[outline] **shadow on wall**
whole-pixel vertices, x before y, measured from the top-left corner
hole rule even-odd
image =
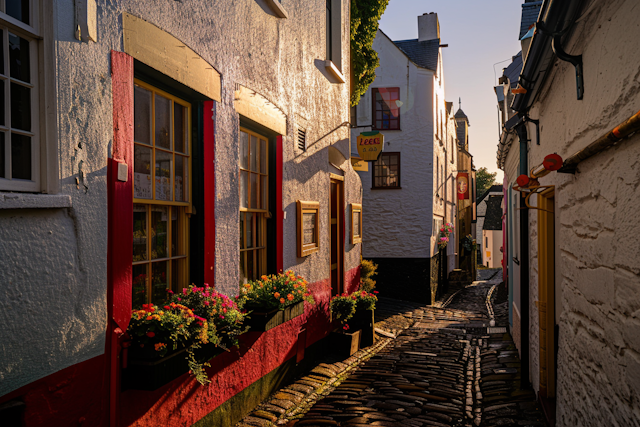
[[[256,4],[258,4],[266,14],[270,15],[276,18],[280,18],[279,17],[267,3],[265,0],[255,0]],[[274,0],[277,1],[279,0]]]

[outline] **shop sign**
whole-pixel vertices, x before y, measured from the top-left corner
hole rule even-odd
[[[469,200],[469,184],[468,173],[457,173],[457,190],[458,200]]]
[[[359,156],[365,161],[370,162],[376,161],[384,148],[384,135],[377,131],[373,131],[371,132],[362,132],[357,138],[357,148]]]
[[[356,171],[368,172],[368,162],[365,161],[361,159],[357,159],[353,158],[351,159],[353,168]]]

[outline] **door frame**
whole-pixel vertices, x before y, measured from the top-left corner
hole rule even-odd
[[[332,238],[331,227],[332,196],[331,191],[331,184],[337,184],[338,212],[337,224],[338,228],[337,233],[339,241],[335,243],[338,245],[337,256],[337,291],[336,295],[341,295],[344,291],[344,217],[344,176],[342,176],[330,173],[329,201],[328,218],[329,252],[329,285],[332,286],[332,276],[333,272],[331,260],[331,253],[334,243]]]

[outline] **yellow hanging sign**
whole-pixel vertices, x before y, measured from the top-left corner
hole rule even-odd
[[[363,160],[369,162],[376,161],[384,148],[384,135],[377,131],[371,132],[362,132],[357,138],[357,147],[358,153]]]

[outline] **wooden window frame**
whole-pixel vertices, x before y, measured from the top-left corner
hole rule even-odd
[[[146,286],[147,292],[146,303],[152,303],[153,275],[153,263],[167,262],[168,268],[166,273],[168,290],[181,291],[176,287],[182,284],[182,289],[189,284],[189,261],[190,257],[189,218],[192,211],[192,190],[193,186],[192,177],[192,123],[193,105],[185,100],[163,91],[138,79],[134,79],[134,84],[139,87],[152,92],[150,110],[150,145],[134,141],[134,146],[139,146],[151,149],[150,168],[151,184],[152,188],[151,199],[141,198],[135,198],[135,184],[132,185],[133,201],[134,205],[145,205],[145,233],[147,249],[146,259],[131,262],[133,268],[142,265],[146,265]],[[156,94],[172,101],[170,119],[172,127],[171,138],[171,149],[158,147],[159,151],[172,154],[172,167],[171,176],[172,200],[156,200],[155,159],[156,155],[155,114],[155,98]],[[167,207],[167,239],[166,243],[168,256],[161,258],[152,258],[152,210],[157,207]],[[188,158],[188,176],[186,196],[187,201],[176,201],[175,178],[175,161],[176,155]],[[177,151],[175,146],[174,107],[176,103],[185,108],[185,119],[186,153]],[[174,261],[183,262],[181,274],[177,278],[178,283],[173,283],[174,274],[172,270]],[[177,211],[177,234],[179,242],[172,242],[174,234],[172,221],[174,209]],[[174,255],[171,251],[174,243],[176,243],[176,248],[181,247],[183,255]]]
[[[377,161],[372,163],[372,170],[371,174],[372,178],[372,184],[371,189],[380,190],[393,190],[402,189],[401,184],[401,152],[382,152],[379,157]],[[394,155],[397,156],[398,172],[398,186],[376,186],[375,181],[376,162],[384,156]]]
[[[241,207],[243,201],[239,200],[239,215],[254,214],[256,223],[256,235],[251,237],[255,240],[255,244],[251,241],[252,247],[247,247],[247,229],[248,221],[239,220],[239,226],[243,224],[243,229],[241,237],[243,241],[239,243],[240,258],[238,266],[241,279],[242,281],[245,271],[247,280],[254,280],[248,277],[248,270],[249,256],[251,256],[253,265],[256,269],[255,278],[259,277],[267,273],[267,221],[271,216],[269,210],[269,154],[270,142],[268,137],[252,131],[240,126],[240,131],[249,135],[249,145],[247,153],[247,159],[250,168],[251,158],[250,149],[251,145],[250,140],[251,136],[258,138],[257,147],[261,145],[259,140],[265,140],[265,145],[266,155],[265,162],[266,172],[261,170],[257,172],[250,169],[245,169],[239,162],[238,169],[240,174],[244,171],[248,173],[249,184],[247,198],[247,207]],[[251,180],[250,178],[252,173],[267,180],[266,194],[262,193],[262,188],[258,188],[258,195],[265,203],[263,207],[251,208]],[[239,196],[242,192],[240,187],[242,180],[238,178],[239,186]],[[260,166],[261,158],[257,156],[256,161]],[[240,149],[241,140],[239,138],[238,147]],[[238,161],[241,162],[240,156]]]
[[[363,223],[362,208],[362,204],[351,203],[350,207],[351,229],[351,244],[356,244],[362,242],[362,233]],[[360,215],[359,229],[356,231],[354,225],[354,216],[356,213]]]
[[[305,201],[297,200],[297,249],[298,257],[305,257],[319,251],[319,223],[320,219],[319,208],[319,202],[315,201]],[[315,243],[309,244],[304,244],[303,215],[310,213],[315,213],[316,217],[314,233],[315,235]]]
[[[381,127],[377,127],[376,111],[378,111],[376,108],[376,96],[380,91],[382,89],[389,91],[395,90],[397,92],[398,96],[396,100],[400,101],[400,92],[399,87],[390,87],[386,88],[372,88],[372,130],[401,130],[401,116],[400,107],[398,107],[398,113],[397,117],[392,120],[397,120],[397,127],[384,127],[384,125]],[[385,111],[384,109],[379,111]]]

